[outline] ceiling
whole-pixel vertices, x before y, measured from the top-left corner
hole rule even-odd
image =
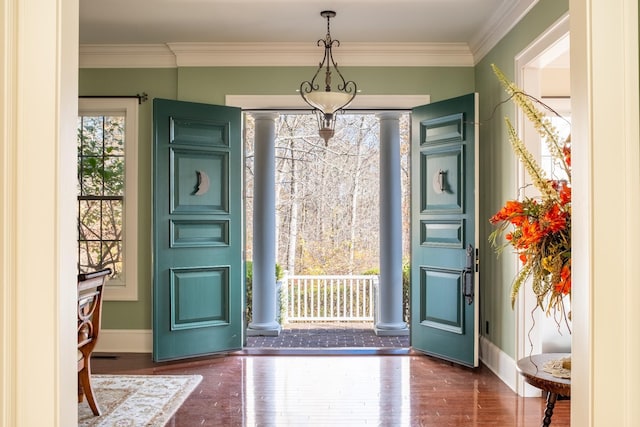
[[[322,10],[334,10],[338,15],[331,20],[331,36],[345,45],[352,43],[366,43],[374,45],[378,43],[436,44],[447,43],[466,44],[474,57],[483,50],[488,51],[492,40],[498,41],[538,0],[293,0],[82,0],[80,4],[80,45],[128,45],[184,43],[304,43],[315,46],[315,42],[326,34],[326,20],[319,15]]]

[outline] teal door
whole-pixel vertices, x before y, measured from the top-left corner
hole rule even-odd
[[[478,293],[477,252],[478,228],[476,223],[478,206],[477,149],[478,145],[477,118],[477,94],[468,95],[415,108],[412,113],[411,172],[412,189],[411,214],[412,223],[411,288],[411,345],[416,350],[464,365],[474,367],[478,366]]]
[[[153,357],[155,361],[169,360],[233,350],[242,349],[244,275],[243,270],[243,238],[241,109],[160,99],[155,99],[153,107],[153,290]]]

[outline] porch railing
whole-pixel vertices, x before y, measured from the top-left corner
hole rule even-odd
[[[377,288],[378,276],[366,275],[355,276],[351,275],[321,276],[286,276],[282,287],[285,322],[314,321],[374,321],[374,305],[375,297],[374,293]]]

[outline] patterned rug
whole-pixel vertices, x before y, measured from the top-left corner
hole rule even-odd
[[[98,417],[93,415],[85,399],[78,406],[78,426],[83,427],[120,427],[163,427],[189,395],[202,380],[202,376],[198,375],[102,375],[92,375],[92,382],[97,401],[102,411],[102,415]]]

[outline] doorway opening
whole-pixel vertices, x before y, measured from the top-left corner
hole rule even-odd
[[[372,113],[349,113],[338,116],[335,135],[327,144],[317,135],[317,122],[312,114],[281,110],[276,123],[275,154],[276,192],[276,272],[278,283],[278,320],[283,329],[278,337],[249,337],[245,346],[262,348],[409,347],[408,337],[377,337],[373,331],[375,312],[375,293],[379,268],[379,186],[380,130],[377,116]],[[403,264],[404,316],[408,323],[410,222],[409,113],[404,113],[400,119],[400,135],[402,198],[402,238]],[[245,241],[247,272],[247,316],[251,316],[254,166],[254,121],[250,113],[244,116],[245,184]]]
[[[570,50],[569,18],[568,14],[558,21],[516,57],[516,84],[529,94],[539,99],[553,110],[548,115],[562,137],[566,137],[570,133],[571,119],[570,68],[569,54]],[[516,360],[533,353],[550,352],[571,352],[571,335],[566,322],[560,322],[541,313],[531,314],[530,307],[534,306],[535,296],[528,286],[517,306],[519,320],[516,341]],[[553,163],[552,158],[546,150],[546,146],[530,123],[521,116],[518,120],[518,130],[527,148],[535,157],[548,176],[558,179],[565,178],[558,175],[558,170]],[[525,384],[518,378],[517,389],[519,394],[525,396],[535,395],[536,391]],[[526,173],[522,169],[519,174],[518,188],[524,188],[528,185]],[[569,303],[567,299],[566,303],[569,310]]]

